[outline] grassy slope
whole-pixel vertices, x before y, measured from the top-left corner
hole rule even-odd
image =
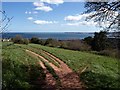
[[[3,72],[3,89],[18,88],[29,88],[38,87],[34,84],[37,84],[33,81],[36,81],[38,77],[41,77],[41,83],[43,79],[44,81],[44,76],[42,68],[36,63],[39,61],[31,57],[21,48],[15,45],[11,45],[11,43],[3,43],[2,55],[3,57],[2,62],[3,70],[2,68]]]
[[[36,53],[42,56],[50,62],[54,64],[55,66],[59,67],[58,63],[54,62],[54,60],[52,59],[47,55],[42,52],[42,50],[37,50],[39,49],[26,45],[21,45],[17,44],[18,46],[22,48],[27,49]]]
[[[74,70],[74,71],[79,73],[81,80],[83,80],[88,87],[93,88],[102,88],[104,87],[105,88],[107,87],[112,88],[110,87],[114,88],[118,88],[118,87],[120,83],[118,80],[120,73],[118,70],[118,65],[120,65],[120,63],[117,59],[104,56],[97,55],[89,53],[76,51],[60,49],[58,48],[54,48],[38,45],[34,44],[30,44],[30,46],[42,49],[48,52],[49,52],[62,60],[67,64],[70,65],[68,66]],[[87,66],[88,66],[87,70],[81,74],[80,75],[80,71],[86,67]]]

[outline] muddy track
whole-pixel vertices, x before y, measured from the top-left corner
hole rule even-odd
[[[45,80],[46,86],[45,84],[43,88],[53,88],[53,89],[57,88],[56,85],[57,87],[56,82],[55,78],[52,76],[52,75],[47,69],[43,63],[43,62],[39,60],[38,64],[40,64],[40,65],[44,71],[45,76],[46,74]],[[27,50],[25,51],[31,56],[37,59],[39,58],[37,57],[31,52]]]
[[[51,73],[49,73],[49,72],[43,63],[44,62],[39,61],[39,63],[44,70],[44,72],[46,75],[46,76],[45,80],[46,84],[43,88],[45,87],[46,88],[56,88],[56,81],[54,77],[53,77]]]
[[[51,63],[46,59],[42,56],[36,53],[29,50],[25,50],[28,52],[34,55],[35,56],[40,58],[46,62],[53,68],[55,72],[59,77],[61,84],[61,86],[62,88],[70,90],[71,89],[81,89],[79,90],[83,89],[83,85],[82,84],[79,80],[80,80],[78,75],[69,68],[63,61],[51,54],[45,51],[42,51],[43,53],[47,55],[51,58],[55,60],[55,61],[59,63],[60,68],[56,67],[55,65]],[[41,61],[41,66],[45,68],[43,65],[44,65]]]

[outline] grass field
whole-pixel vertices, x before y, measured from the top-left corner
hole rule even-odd
[[[68,66],[74,70],[74,71],[79,73],[81,80],[83,80],[84,83],[90,88],[118,88],[120,84],[119,79],[118,81],[120,73],[118,67],[119,69],[120,61],[114,58],[112,58],[104,56],[97,55],[89,53],[76,51],[60,49],[58,48],[54,48],[38,45],[32,44],[28,45],[30,46],[44,50],[54,55],[62,60],[68,65],[70,65]],[[86,71],[81,74],[81,72],[85,67],[89,67],[86,70]]]
[[[2,80],[3,90],[10,89],[22,88],[26,89],[31,88],[35,88],[39,86],[40,88],[44,82],[45,75],[44,74],[42,68],[38,64],[38,60],[29,56],[29,55],[25,53],[25,50],[16,45],[12,45],[12,43],[3,43],[2,56],[3,56],[2,59],[2,67],[3,65],[2,69],[3,73],[2,79],[3,78]],[[38,77],[41,77],[41,83],[38,84],[37,81]]]
[[[80,80],[84,82],[85,86],[91,88],[98,88],[102,89],[103,88],[118,88],[120,85],[119,77],[120,73],[118,68],[120,64],[120,61],[114,58],[107,57],[84,52],[68,50],[57,48],[48,47],[35,44],[23,45],[14,44],[10,43],[3,43],[3,48],[2,52],[3,60],[2,59],[3,67],[3,87],[7,88],[11,87],[10,88],[20,87],[27,88],[35,87],[35,79],[36,81],[39,76],[43,77],[40,79],[44,81],[45,77],[45,76],[41,67],[37,64],[38,60],[28,55],[25,51],[25,49],[28,49],[33,51],[45,57],[51,62],[57,66],[57,63],[56,63],[47,56],[45,56],[42,52],[41,54],[41,50],[44,50],[54,55],[59,58],[63,61],[80,76]],[[35,76],[34,78],[31,76]],[[55,77],[59,78],[56,76],[55,76]]]

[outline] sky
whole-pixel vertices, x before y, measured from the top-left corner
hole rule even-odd
[[[91,21],[89,22],[85,21],[85,18],[90,14],[81,14],[86,10],[84,7],[84,2],[65,2],[62,0],[41,0],[38,2],[39,1],[31,2],[3,2],[2,5],[2,9],[5,10],[8,17],[13,17],[13,18],[10,23],[9,30],[7,31],[12,32],[95,32],[100,31],[100,29],[95,22]]]

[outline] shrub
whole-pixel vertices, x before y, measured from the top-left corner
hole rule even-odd
[[[61,46],[59,47],[67,49],[74,50],[86,51],[90,50],[90,46],[83,41],[79,40],[68,40],[64,41],[61,41]]]
[[[113,49],[109,50],[104,50],[99,52],[100,55],[102,55],[114,57],[118,57],[118,50],[115,49],[111,50]]]
[[[48,39],[47,39],[44,45],[48,45],[52,44],[53,40],[54,39],[50,38]]]
[[[39,39],[40,38],[32,37],[30,41],[32,43],[39,44]]]
[[[27,45],[29,44],[29,40],[28,39],[24,39],[24,42],[23,43]]]
[[[96,51],[91,51],[91,53],[99,55],[107,56],[117,58],[119,58],[118,50],[116,49],[105,49],[107,50],[98,51],[100,52]]]
[[[12,41],[15,43],[19,43],[19,44],[23,43],[23,39],[22,36],[18,35],[16,35],[13,39],[12,37]]]
[[[44,45],[46,40],[43,39],[39,39],[39,44]]]
[[[44,45],[45,44],[45,40],[44,39],[40,39],[36,37],[32,37],[30,40],[31,43]]]
[[[82,40],[84,41],[89,45],[91,45],[93,40],[94,39],[90,36],[87,37]]]
[[[67,47],[67,43],[64,41],[60,41],[60,48],[62,48],[66,49]]]
[[[52,47],[59,47],[60,45],[59,41],[56,40],[51,38],[48,38],[44,44],[45,45]]]
[[[17,35],[13,38],[12,39],[13,43],[22,44],[29,44],[29,40],[22,37],[23,36]]]

